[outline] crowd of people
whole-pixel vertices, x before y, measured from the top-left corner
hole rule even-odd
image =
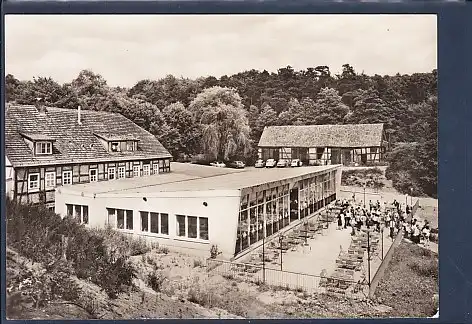
[[[393,240],[400,229],[404,229],[405,237],[418,244],[422,242],[426,244],[430,239],[430,225],[426,220],[423,225],[416,219],[412,217],[412,207],[408,205],[404,206],[395,200],[391,203],[383,202],[383,204],[378,200],[374,202],[370,200],[367,206],[363,201],[356,202],[354,195],[351,200],[337,200],[335,205],[341,208],[341,210],[337,217],[337,230],[347,229],[351,230],[351,235],[356,235],[362,228],[371,229],[380,232],[384,228],[388,229],[390,238]]]

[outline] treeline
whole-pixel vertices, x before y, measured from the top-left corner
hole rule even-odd
[[[86,109],[91,109],[118,112],[129,118],[155,135],[169,150],[176,160],[184,160],[203,153],[207,159],[225,159],[240,158],[250,162],[256,158],[256,147],[264,127],[272,125],[291,125],[354,123],[384,123],[389,140],[395,144],[388,176],[394,180],[395,187],[402,191],[413,189],[416,194],[436,195],[437,175],[437,71],[408,75],[382,76],[378,75],[370,76],[356,72],[352,66],[345,64],[340,75],[333,75],[326,65],[298,71],[289,66],[279,69],[276,74],[265,71],[250,70],[229,76],[199,78],[195,79],[179,78],[170,75],[158,80],[141,80],[131,88],[109,87],[104,77],[84,69],[71,83],[60,84],[50,78],[39,77],[29,81],[20,81],[12,75],[6,75],[6,101],[32,105],[39,96],[49,105],[73,109],[80,105]]]

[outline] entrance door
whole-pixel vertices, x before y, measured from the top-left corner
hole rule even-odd
[[[362,164],[366,164],[367,162],[367,154],[361,154],[361,162]]]
[[[331,149],[331,163],[334,164],[341,164],[341,151],[338,149]]]
[[[351,159],[351,151],[349,150],[344,150],[342,151],[343,157],[343,163],[344,165],[348,165],[352,162]]]

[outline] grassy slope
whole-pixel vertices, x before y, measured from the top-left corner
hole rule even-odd
[[[411,243],[404,241],[400,245],[396,250],[390,264],[385,273],[384,277],[380,283],[376,291],[376,298],[380,302],[393,308],[390,316],[401,317],[422,317],[431,316],[435,314],[433,295],[438,293],[438,257],[435,253]]]

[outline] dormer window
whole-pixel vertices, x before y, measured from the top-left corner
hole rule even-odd
[[[52,143],[50,142],[37,142],[35,143],[36,153],[38,155],[43,155],[52,154]]]
[[[105,148],[110,152],[132,152],[138,150],[138,141],[140,140],[133,135],[126,135],[108,134],[94,133],[95,136],[97,136]]]
[[[23,137],[26,143],[29,147],[34,153],[34,155],[49,155],[53,154],[53,142],[55,142],[55,139],[45,134],[39,133],[20,133]]]

